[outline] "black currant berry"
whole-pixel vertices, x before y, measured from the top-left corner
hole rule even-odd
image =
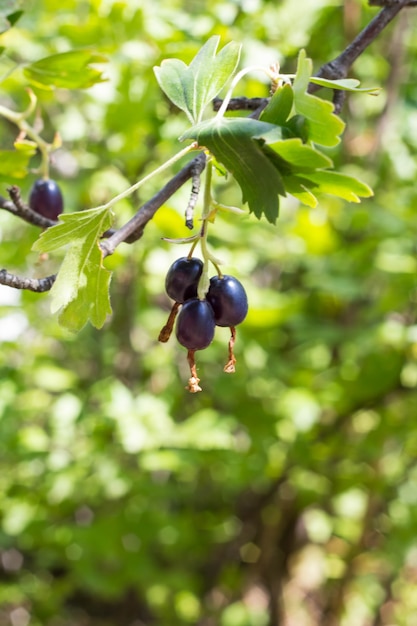
[[[41,215],[52,220],[57,220],[63,209],[63,199],[61,191],[57,183],[51,179],[38,179],[33,185],[29,197],[29,205],[32,210]]]
[[[166,291],[170,298],[179,303],[183,303],[188,300],[197,296],[198,283],[203,269],[203,263],[199,258],[193,257],[181,257],[174,262],[169,269],[166,276],[165,285]]]
[[[207,300],[201,300],[197,298],[192,298],[184,303],[177,317],[176,334],[179,343],[189,350],[201,350],[207,347],[213,341],[215,330],[215,322],[213,310]]]
[[[246,293],[244,287],[236,278],[226,275],[220,277],[216,275],[210,279],[210,285],[206,297],[214,312],[215,321],[217,326],[233,327],[242,322],[246,317],[248,310],[248,302]]]

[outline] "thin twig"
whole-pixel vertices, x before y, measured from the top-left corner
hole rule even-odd
[[[56,273],[40,279],[23,278],[10,273],[5,269],[0,269],[0,284],[8,286],[17,289],[22,289],[40,293],[48,291],[51,289],[56,279]]]
[[[247,110],[254,111],[258,109],[264,102],[268,102],[268,98],[259,98],[236,97],[231,99],[228,105],[227,109],[236,111],[243,110]],[[213,108],[214,112],[219,110],[223,102],[222,98],[215,98],[212,103]]]
[[[107,231],[104,235],[107,239],[100,242],[104,256],[112,255],[121,242],[132,243],[140,239],[148,222],[152,219],[158,209],[184,184],[193,176],[197,166],[202,173],[205,166],[206,158],[204,153],[200,153],[174,176],[168,183],[147,202],[143,205],[131,219],[119,229]],[[383,4],[384,8],[379,13],[338,57],[322,66],[316,76],[331,79],[344,78],[353,63],[403,8],[417,6],[417,0],[390,0],[380,1],[370,0],[370,4]],[[35,213],[21,200],[19,190],[16,186],[8,189],[12,202],[0,196],[0,208],[8,211],[30,223],[43,228],[47,228],[57,223]],[[0,270],[0,284],[8,285],[15,288],[41,292],[49,290],[55,281],[56,275],[52,275],[41,279],[20,278],[4,270]],[[232,99],[228,108],[235,106],[239,109],[254,110],[253,117],[267,104],[268,98],[247,99],[238,98]],[[310,83],[308,90],[312,93],[318,90],[320,86]],[[215,100],[215,107],[222,105]],[[336,102],[336,106],[340,107],[340,103]]]
[[[49,219],[41,215],[34,211],[22,200],[19,187],[13,185],[7,189],[10,197],[10,201],[0,195],[0,208],[7,211],[33,225],[43,228],[48,228],[56,224],[57,222]]]
[[[326,78],[331,80],[345,78],[350,68],[354,62],[404,7],[408,6],[412,6],[408,0],[398,0],[396,3],[385,6],[355,38],[340,55],[331,61],[323,65],[316,74],[317,77]],[[321,88],[319,85],[310,83],[308,90],[311,94]]]
[[[369,0],[368,4],[371,6],[391,6],[399,3],[402,0]],[[404,6],[409,7],[417,6],[417,0],[407,0],[409,1],[405,2]]]
[[[346,77],[350,68],[354,62],[375,39],[403,8],[417,6],[417,0],[380,0],[377,2],[368,2],[377,5],[384,7],[358,35],[354,39],[339,56],[320,67],[315,77],[326,78],[332,80],[344,78]],[[239,97],[231,99],[228,106],[228,110],[254,110],[268,102],[268,98],[257,98],[251,99]],[[336,113],[340,112],[346,96],[345,92],[335,91],[334,101]],[[310,83],[308,89],[308,93],[313,93],[321,89],[320,85]],[[222,101],[219,99],[214,99],[213,104],[214,110],[219,110]]]
[[[113,254],[118,245],[123,242],[127,242],[131,243],[141,238],[146,225],[153,217],[158,209],[183,185],[192,177],[196,164],[197,160],[201,161],[201,172],[204,168],[206,158],[204,153],[201,153],[191,161],[184,167],[158,192],[147,202],[143,205],[131,219],[106,240],[101,243],[101,247],[105,256]]]

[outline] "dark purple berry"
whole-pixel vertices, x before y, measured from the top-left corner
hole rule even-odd
[[[183,303],[188,300],[197,296],[198,283],[203,270],[203,263],[199,258],[193,257],[181,257],[174,262],[169,269],[166,276],[165,285],[166,291],[170,298],[179,303]]]
[[[51,179],[38,179],[33,185],[29,195],[29,205],[32,210],[41,215],[52,220],[57,220],[63,209],[63,199],[61,191],[57,183]]]
[[[213,341],[215,330],[215,323],[213,311],[207,300],[201,300],[197,298],[193,298],[184,303],[177,317],[176,334],[179,343],[189,350],[200,350],[205,348]]]
[[[236,278],[226,275],[220,277],[216,275],[210,279],[210,284],[208,292],[206,296],[207,300],[213,308],[216,325],[227,327],[234,327],[244,320],[248,311],[248,302],[246,293],[244,287]]]

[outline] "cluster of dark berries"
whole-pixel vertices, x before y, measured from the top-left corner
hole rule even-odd
[[[235,327],[245,319],[248,309],[248,302],[244,287],[237,279],[229,275],[213,276],[210,280],[209,287],[204,299],[198,298],[198,284],[203,271],[203,262],[197,257],[182,257],[174,262],[169,269],[166,278],[165,285],[167,294],[175,301],[167,322],[159,336],[159,341],[166,342],[170,336],[177,316],[176,336],[180,344],[188,350],[188,360],[190,367],[191,375],[188,388],[191,392],[201,391],[197,375],[194,355],[195,351],[208,347],[213,340],[216,326],[229,327],[231,331],[231,337],[229,343],[229,359],[224,369],[228,373],[234,372],[236,360],[233,351],[236,334]]]
[[[61,191],[57,183],[51,179],[46,179],[42,178],[35,181],[30,191],[29,198],[29,205],[32,210],[46,218],[56,221],[63,210],[63,199]]]

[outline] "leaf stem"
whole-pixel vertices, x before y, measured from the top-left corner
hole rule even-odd
[[[208,274],[210,255],[207,245],[208,225],[208,220],[211,209],[211,202],[212,166],[210,159],[208,158],[206,170],[203,201],[202,222],[202,226],[200,236],[200,245],[204,263],[201,277],[199,281],[197,294],[200,299],[204,299],[208,290],[209,282]]]
[[[169,159],[160,166],[138,181],[127,189],[111,199],[110,201],[95,208],[98,209],[111,209],[116,203],[132,194],[134,192],[155,176],[163,172],[188,153],[198,148],[198,142],[194,142]]]
[[[261,66],[251,66],[240,70],[233,79],[230,87],[217,113],[216,117],[219,118],[224,116],[226,112],[234,90],[237,85],[242,78],[248,73],[254,71],[261,71],[267,74],[270,78],[270,71],[268,68]]]

